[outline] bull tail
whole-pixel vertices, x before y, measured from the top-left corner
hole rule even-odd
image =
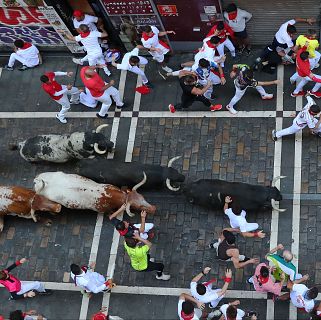
[[[36,178],[34,181],[34,189],[36,193],[40,193],[44,188],[45,186],[45,182],[41,179]]]

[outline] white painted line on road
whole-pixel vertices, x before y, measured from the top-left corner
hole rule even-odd
[[[96,262],[100,239],[103,223],[104,218],[104,214],[100,213],[97,216],[92,243],[90,255],[89,260],[89,264],[94,262],[95,264]],[[79,320],[86,320],[87,318],[88,309],[89,303],[89,299],[87,295],[83,295],[82,300],[80,313]]]
[[[116,145],[118,132],[119,128],[120,118],[116,117],[114,117],[112,127],[110,139],[114,144],[114,149],[115,151]],[[126,70],[122,70],[121,72],[119,84],[119,89],[120,99],[123,100],[125,88],[127,72]],[[114,151],[107,154],[107,159],[113,159],[114,157]],[[116,110],[121,110],[117,108],[116,106]]]
[[[3,68],[0,68],[0,79],[1,77]]]

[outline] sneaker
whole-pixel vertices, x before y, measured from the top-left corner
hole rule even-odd
[[[165,275],[164,273],[160,276],[156,275],[156,279],[161,280],[167,281],[172,277],[169,275]]]
[[[45,291],[43,292],[38,292],[37,290],[36,295],[52,295],[53,293],[53,291],[49,289],[45,289]]]
[[[276,130],[272,130],[272,139],[273,141],[277,141],[276,132]]]
[[[217,111],[222,109],[222,105],[220,104],[216,104],[218,105],[211,105],[210,107],[210,111]]]
[[[207,319],[217,318],[221,316],[222,314],[223,313],[219,310],[216,310],[212,311],[212,312],[208,314]],[[213,308],[213,306],[212,308],[210,303],[209,306],[212,310]]]
[[[316,91],[315,92],[311,91],[307,91],[308,94],[313,96],[317,98],[321,98],[321,93]]]
[[[96,115],[98,118],[105,119],[108,117],[108,114],[107,114],[103,116],[102,116],[98,113],[96,113]]]
[[[76,64],[83,65],[83,62],[80,60],[82,59],[72,58],[72,61]]]
[[[76,105],[80,104],[80,100],[74,101],[70,100],[70,104],[75,105]]]
[[[305,96],[303,95],[305,95],[305,91],[299,91],[298,93],[294,93],[294,92],[291,93],[291,97]]]
[[[30,68],[26,67],[28,66],[23,65],[19,68],[17,69],[20,71],[24,71]]]
[[[15,69],[12,67],[8,67],[10,66],[6,65],[2,68],[9,71],[13,71]]]
[[[226,107],[226,108],[230,113],[235,115],[236,113],[237,115],[238,111],[234,109],[235,108],[229,106],[228,104]]]
[[[273,94],[267,94],[261,97],[263,100],[269,100],[273,99]]]
[[[63,119],[58,116],[60,115],[56,114],[56,117],[61,123],[66,124],[67,122],[67,121],[64,117]]]
[[[116,106],[116,108],[121,109],[129,107],[128,106],[128,104],[127,106],[124,102],[122,106]]]
[[[153,89],[154,87],[150,82],[149,80],[148,82],[143,85],[147,87],[149,87],[147,88]]]
[[[175,106],[173,104],[169,104],[168,107],[168,108],[171,113],[175,113],[176,111]]]
[[[150,258],[149,261],[154,262],[155,262],[155,258]]]
[[[174,71],[173,70],[167,66],[163,66],[162,68],[166,73],[170,73]]]
[[[245,316],[248,317],[257,316],[257,312],[253,311],[248,311]]]
[[[253,280],[252,277],[249,278],[245,281],[249,284],[253,284]]]
[[[220,243],[218,242],[214,242],[216,243],[211,243],[209,244],[209,248],[213,249],[217,249]]]

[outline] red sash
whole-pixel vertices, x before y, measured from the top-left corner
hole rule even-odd
[[[89,37],[90,31],[87,32],[81,32],[80,34],[81,38],[86,38],[88,35]]]
[[[21,49],[22,50],[30,48],[32,45],[31,43],[24,43],[23,47],[19,49]]]

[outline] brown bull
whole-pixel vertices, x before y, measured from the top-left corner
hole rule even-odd
[[[47,199],[46,197],[36,194],[35,191],[21,187],[14,186],[12,187],[4,186],[0,186],[0,231],[2,231],[4,226],[4,215],[16,215],[23,218],[32,219],[37,223],[37,219],[35,213],[37,211],[48,211],[58,213],[61,211],[61,205],[57,203]]]

